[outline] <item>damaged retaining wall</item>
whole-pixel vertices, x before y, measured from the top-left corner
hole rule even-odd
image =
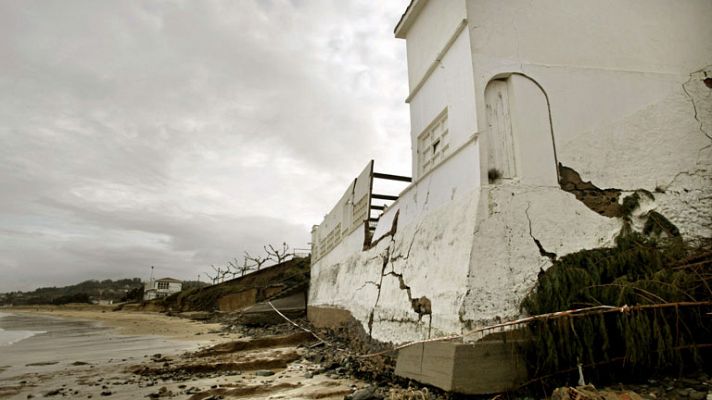
[[[712,42],[701,38],[712,36],[712,3],[692,0],[679,2],[651,1],[630,1],[607,3],[561,0],[546,2],[467,0],[478,120],[487,120],[486,100],[483,90],[492,79],[522,74],[536,82],[546,94],[561,187],[529,186],[520,180],[483,187],[478,216],[469,273],[469,290],[462,306],[462,316],[468,328],[520,317],[519,303],[536,282],[539,272],[551,266],[551,258],[584,249],[610,246],[621,225],[619,202],[638,188],[654,193],[655,200],[644,202],[639,214],[655,209],[677,226],[684,237],[712,237],[712,137],[709,129],[712,124],[712,91],[703,81],[712,75]],[[532,147],[526,145],[528,130],[513,128],[520,158]],[[581,179],[578,185],[571,185],[571,174]],[[650,19],[661,23],[649,24]]]
[[[363,250],[363,230],[356,230],[328,254],[312,265],[310,310],[347,310],[375,339],[398,342],[449,334],[520,316],[519,303],[555,258],[584,249],[610,246],[621,228],[620,201],[640,188],[654,194],[655,199],[645,199],[637,215],[654,209],[669,219],[685,238],[712,237],[712,40],[712,2],[691,0],[672,2],[662,0],[605,2],[554,0],[547,2],[476,0],[446,2],[433,0],[424,2],[395,33],[406,39],[408,50],[414,169],[418,155],[417,136],[446,108],[453,150],[439,166],[417,179],[384,214],[375,233],[376,246]],[[485,93],[495,80],[508,98],[515,176],[490,180],[494,131],[491,117],[497,106]],[[529,128],[531,122],[549,124],[547,138]],[[398,227],[392,236],[387,235],[396,218]],[[462,77],[462,65],[468,65],[470,73]],[[546,164],[549,171],[536,170]]]
[[[402,342],[460,331],[461,324],[458,313],[467,288],[466,278],[476,215],[478,191],[472,190],[478,180],[477,174],[460,174],[456,172],[475,162],[478,149],[475,141],[468,141],[436,170],[414,182],[386,212],[379,223],[372,248],[363,250],[363,230],[357,230],[345,239],[331,252],[313,264],[309,301],[309,319],[329,325],[319,317],[330,313],[329,309],[342,309],[350,311],[353,317],[363,324],[365,331],[382,341]],[[393,221],[397,218],[396,233],[389,235]]]

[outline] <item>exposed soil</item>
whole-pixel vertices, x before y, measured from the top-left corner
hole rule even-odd
[[[597,187],[589,181],[583,181],[579,173],[573,169],[559,163],[559,173],[560,175],[559,182],[561,189],[570,193],[574,194],[576,198],[589,208],[601,215],[608,217],[620,217],[622,214],[621,205],[617,202],[621,194],[621,189],[601,189]]]

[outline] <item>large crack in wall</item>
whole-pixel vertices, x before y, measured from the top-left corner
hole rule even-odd
[[[422,296],[418,298],[414,298],[412,295],[410,286],[406,284],[402,274],[401,274],[392,271],[383,276],[393,276],[397,278],[399,282],[399,288],[405,291],[410,302],[412,309],[419,315],[418,322],[421,322],[423,315],[432,315],[432,309],[431,302],[426,296]]]
[[[372,333],[373,327],[375,310],[378,305],[380,299],[383,280],[385,273],[389,260],[390,251],[390,247],[393,243],[393,239],[390,245],[386,248],[385,253],[382,257],[382,267],[379,282],[376,286],[378,291],[376,299],[374,305],[369,314],[368,327],[369,337],[372,337]]]
[[[427,296],[413,297],[411,288],[406,282],[402,274],[397,273],[392,269],[387,272],[389,263],[392,267],[394,261],[402,261],[407,262],[414,244],[419,228],[415,229],[406,253],[401,253],[391,256],[392,250],[395,244],[394,237],[397,225],[394,224],[389,233],[391,241],[381,256],[382,260],[382,266],[378,284],[370,280],[365,284],[372,283],[376,286],[378,291],[374,305],[369,314],[368,325],[369,336],[372,337],[373,327],[375,322],[417,323],[421,322],[424,315],[430,316],[429,327],[429,331],[432,324],[432,302]],[[393,318],[385,320],[375,320],[375,312],[380,300],[383,280],[388,277],[393,277],[398,279],[400,290],[405,292],[412,309],[418,316],[418,320],[400,319]]]
[[[531,206],[530,202],[525,210],[525,213],[528,221],[529,235],[533,240],[537,247],[541,256],[546,257],[553,263],[558,258],[556,253],[546,251],[540,241],[533,235],[532,226],[532,222],[531,218],[529,214],[529,210]]]
[[[694,118],[697,122],[699,127],[699,131],[705,136],[712,141],[712,135],[705,128],[705,124],[700,116],[701,112],[698,107],[695,97],[709,97],[711,93],[706,93],[706,96],[701,95],[699,92],[703,91],[705,86],[708,89],[712,89],[712,79],[708,75],[712,74],[712,65],[709,65],[704,68],[690,74],[690,79],[682,84],[682,88],[692,105],[694,114]],[[703,85],[693,85],[699,81],[703,83]],[[697,96],[693,96],[694,93]]]

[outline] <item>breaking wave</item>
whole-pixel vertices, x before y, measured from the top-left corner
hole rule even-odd
[[[39,334],[45,333],[45,331],[16,330],[10,330],[10,331],[0,328],[0,347],[9,346],[23,340]],[[0,319],[13,315],[9,314],[0,312]]]

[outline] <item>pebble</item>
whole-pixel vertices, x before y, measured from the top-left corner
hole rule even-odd
[[[269,370],[258,370],[253,373],[257,376],[261,376],[265,377],[267,376],[271,376],[275,374],[273,371]]]

